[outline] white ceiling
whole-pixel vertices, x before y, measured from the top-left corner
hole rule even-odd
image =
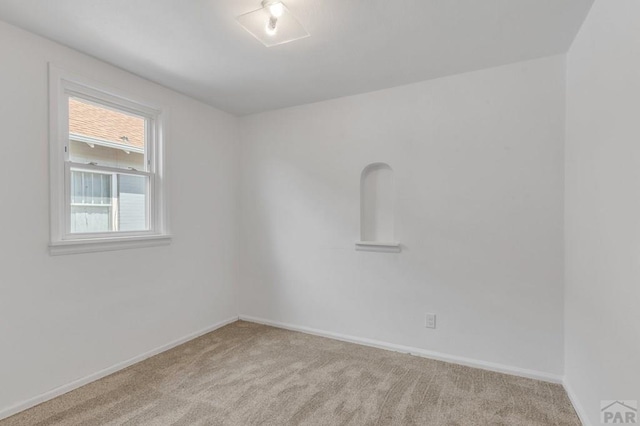
[[[267,49],[236,23],[236,16],[258,8],[261,0],[0,0],[0,19],[64,44],[196,98],[221,109],[240,115],[370,91],[463,72],[566,52],[594,0],[283,0],[288,8],[311,33],[312,37]]]

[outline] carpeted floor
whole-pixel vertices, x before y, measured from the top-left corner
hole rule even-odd
[[[581,425],[562,386],[445,363],[240,321],[218,330],[0,422],[1,426],[28,425],[366,425]]]

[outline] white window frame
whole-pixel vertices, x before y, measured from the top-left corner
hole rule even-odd
[[[166,183],[164,145],[165,124],[163,110],[146,102],[141,102],[111,89],[49,64],[49,106],[50,200],[50,253],[54,255],[144,247],[169,244],[171,239],[169,231],[165,189]],[[74,163],[69,160],[70,143],[69,131],[68,102],[69,95],[144,117],[147,121],[145,155],[148,170],[142,171],[79,163]],[[71,233],[71,193],[70,182],[71,168],[82,170],[143,176],[148,178],[147,216],[148,230],[140,231],[117,231],[105,233]]]

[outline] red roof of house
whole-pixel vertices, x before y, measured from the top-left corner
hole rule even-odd
[[[74,98],[69,98],[69,132],[81,135],[88,137],[140,148],[144,148],[145,119],[109,109],[97,106]]]

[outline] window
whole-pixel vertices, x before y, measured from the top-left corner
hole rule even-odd
[[[168,243],[167,219],[164,204],[162,138],[162,115],[159,109],[123,96],[50,66],[50,102],[51,253],[58,254],[136,247]]]

